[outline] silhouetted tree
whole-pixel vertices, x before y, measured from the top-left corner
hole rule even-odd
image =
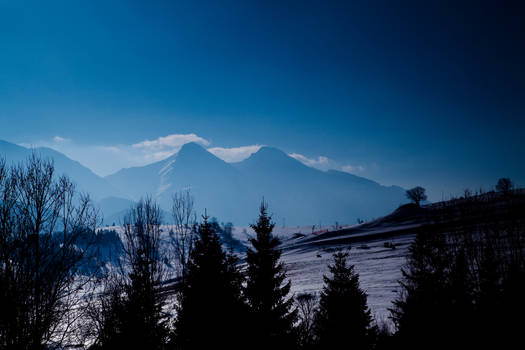
[[[296,327],[298,342],[299,347],[304,349],[308,348],[312,348],[314,344],[314,334],[313,329],[315,312],[316,314],[317,304],[316,295],[308,293],[300,293],[295,297],[298,314],[298,324]]]
[[[427,197],[425,193],[425,189],[422,187],[418,186],[413,188],[406,191],[406,194],[407,198],[414,202],[415,204],[419,206],[421,201],[423,201],[427,199]]]
[[[447,282],[446,272],[448,265],[447,243],[444,236],[434,232],[423,232],[418,233],[413,244],[409,247],[409,257],[407,267],[402,269],[403,280],[400,282],[402,289],[400,297],[394,301],[394,307],[391,311],[397,328],[396,336],[399,342],[409,348],[434,345],[442,340],[443,332],[446,327],[447,313],[451,304],[444,287]]]
[[[172,197],[172,215],[174,222],[173,229],[170,233],[173,257],[170,259],[175,262],[176,275],[181,285],[185,283],[185,277],[187,270],[188,261],[193,248],[197,233],[197,220],[194,208],[194,199],[189,189],[175,193]]]
[[[291,284],[289,280],[285,284],[286,275],[282,262],[280,262],[281,252],[278,248],[280,240],[272,235],[274,224],[267,212],[267,204],[263,201],[260,207],[260,213],[257,223],[251,226],[257,237],[249,239],[252,247],[248,249],[246,258],[247,266],[247,279],[245,293],[250,306],[251,320],[253,327],[253,343],[260,348],[274,348],[292,346],[295,341],[293,325],[296,319],[297,311],[293,309],[293,298],[288,298]]]
[[[218,236],[208,221],[208,217],[204,215],[204,221],[198,228],[199,237],[196,241],[188,262],[188,269],[186,277],[186,282],[182,287],[181,302],[177,310],[177,317],[171,345],[177,349],[235,348],[244,348],[246,339],[246,307],[242,295],[242,275],[239,271],[237,258],[233,254],[228,254],[223,250]]]
[[[162,349],[166,343],[168,334],[166,325],[167,321],[162,309],[165,302],[165,297],[161,290],[161,284],[165,277],[164,259],[161,247],[161,212],[157,204],[150,198],[145,198],[132,207],[124,218],[123,251],[119,266],[119,274],[108,283],[107,288],[100,301],[101,312],[98,320],[100,332],[96,343],[98,348],[105,349],[123,348],[138,349]]]
[[[497,183],[496,186],[496,190],[498,191],[506,194],[510,192],[514,187],[514,185],[510,178],[500,178]]]
[[[119,275],[113,274],[108,274],[103,280],[103,291],[98,297],[98,303],[95,308],[92,308],[88,314],[90,322],[92,336],[95,340],[90,348],[91,350],[120,348],[118,347],[127,345],[126,332],[126,317],[130,316],[126,309],[125,295],[123,285]]]
[[[375,333],[369,308],[367,306],[367,294],[359,287],[359,276],[354,270],[354,265],[347,265],[348,252],[338,252],[333,254],[334,264],[329,266],[332,277],[324,276],[324,286],[320,298],[319,307],[315,317],[315,329],[317,345],[322,349],[331,349],[336,348],[343,344],[348,344],[348,347],[359,349],[368,349],[372,346]]]
[[[82,274],[81,270],[87,259],[88,241],[81,245],[77,244],[84,233],[95,230],[97,222],[96,214],[87,195],[79,195],[70,180],[64,176],[57,178],[52,160],[43,160],[34,153],[24,162],[9,168],[4,161],[0,159],[0,349],[43,349],[48,345],[60,346],[73,344],[83,340],[75,337],[80,326],[78,320],[85,310],[87,299],[81,300],[79,295],[89,290],[91,278]]]

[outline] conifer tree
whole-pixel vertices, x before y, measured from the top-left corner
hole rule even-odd
[[[250,308],[251,318],[253,328],[251,333],[255,344],[261,348],[266,348],[291,346],[295,342],[293,325],[296,318],[297,311],[292,309],[293,299],[288,296],[291,285],[290,281],[285,283],[286,275],[283,264],[280,260],[281,252],[278,248],[280,242],[278,238],[273,236],[272,231],[275,225],[271,221],[271,216],[267,215],[267,204],[263,201],[260,207],[260,213],[257,223],[251,226],[257,236],[249,240],[254,249],[247,249],[247,280],[245,292]]]
[[[400,283],[402,289],[398,299],[393,302],[394,306],[391,310],[393,320],[397,328],[396,341],[409,348],[416,348],[422,344],[435,344],[441,336],[444,325],[443,320],[445,306],[449,304],[444,287],[448,285],[446,274],[448,264],[446,256],[447,246],[445,236],[431,230],[427,231],[422,230],[417,235],[409,250],[408,265],[402,269],[403,278]]]
[[[367,303],[366,293],[359,287],[359,276],[354,270],[354,265],[347,265],[348,252],[338,252],[333,255],[334,263],[329,267],[332,277],[324,276],[324,286],[321,293],[319,307],[315,317],[315,330],[317,345],[322,349],[334,349],[342,344],[346,344],[353,349],[369,349],[372,345],[375,328],[371,324],[372,320]]]
[[[208,221],[208,217],[204,215],[204,222],[200,224],[198,230],[199,236],[191,253],[186,278],[186,283],[182,286],[181,301],[178,307],[172,346],[177,349],[226,348],[234,349],[244,347],[243,335],[247,333],[243,329],[246,313],[241,291],[242,285],[242,276],[237,267],[238,260],[234,255],[226,253],[222,248],[219,237]]]

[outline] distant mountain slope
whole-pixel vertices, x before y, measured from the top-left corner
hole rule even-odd
[[[12,164],[26,159],[33,151],[42,156],[54,159],[56,174],[67,174],[78,186],[78,190],[90,193],[103,213],[105,224],[119,222],[124,211],[135,201],[146,195],[151,195],[158,201],[163,209],[169,211],[173,193],[189,187],[194,195],[197,213],[202,214],[206,208],[209,215],[225,222],[231,221],[237,225],[245,225],[255,221],[260,201],[264,197],[269,203],[274,220],[279,224],[294,225],[353,223],[357,218],[368,219],[381,216],[406,202],[403,189],[396,186],[387,187],[361,177],[338,171],[321,171],[307,166],[277,149],[265,146],[244,161],[236,163],[226,163],[195,143],[186,144],[179,152],[166,159],[146,166],[123,169],[105,178],[101,178],[79,163],[54,150],[47,148],[37,148],[33,150],[0,140],[0,155]]]
[[[234,165],[244,174],[254,192],[256,198],[260,198],[264,195],[269,201],[273,212],[286,219],[286,225],[293,225],[299,223],[317,223],[321,222],[333,224],[337,221],[341,223],[354,223],[358,217],[368,219],[382,215],[390,211],[406,201],[403,189],[396,186],[386,187],[367,179],[339,171],[331,171],[325,172],[307,166],[276,148],[263,147],[249,158]]]
[[[396,186],[386,187],[370,180],[343,172],[333,171],[324,172],[307,166],[277,149],[265,146],[244,161],[230,164],[218,158],[197,144],[191,143],[185,145],[178,153],[162,161],[142,167],[123,169],[107,177],[107,181],[122,192],[130,195],[135,200],[148,193],[156,197],[164,208],[169,208],[171,196],[174,192],[186,188],[190,188],[196,200],[197,209],[200,214],[207,207],[209,215],[241,225],[253,222],[257,214],[258,205],[263,196],[268,201],[275,220],[280,224],[284,221],[288,225],[328,223],[352,223],[358,218],[370,219],[387,213],[406,201],[403,189]]]
[[[33,150],[4,141],[0,140],[0,157],[5,158],[8,163],[15,164],[26,159],[33,152],[45,158],[49,158],[54,161],[55,169],[57,175],[65,174],[69,176],[77,186],[77,190],[89,193],[93,199],[101,199],[105,197],[122,195],[103,178],[96,175],[89,169],[80,164],[79,162],[72,160],[61,153],[49,148],[43,147],[35,148]]]
[[[122,223],[124,216],[128,211],[136,202],[126,199],[117,197],[107,197],[95,202],[95,206],[99,209],[102,215],[101,220],[103,225],[109,225],[118,224]]]
[[[218,158],[197,144],[188,143],[178,153],[164,160],[146,166],[123,169],[112,175],[106,177],[108,182],[123,192],[130,194],[135,201],[147,194],[153,195],[164,209],[169,209],[171,205],[171,198],[174,192],[184,189],[190,188],[195,200],[197,212],[201,215],[207,207],[210,216],[214,216],[222,220],[230,220],[240,219],[242,214],[238,212],[240,203],[244,203],[244,194],[248,189],[244,187],[242,176],[233,166]]]

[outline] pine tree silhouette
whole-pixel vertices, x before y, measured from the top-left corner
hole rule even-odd
[[[346,344],[353,349],[370,349],[372,344],[375,328],[371,325],[372,320],[368,306],[366,293],[359,287],[359,276],[354,270],[354,265],[347,265],[348,252],[338,252],[333,254],[334,264],[329,266],[332,277],[324,276],[324,286],[320,298],[319,307],[315,317],[315,333],[318,346],[322,349],[334,349],[342,344]]]
[[[449,302],[444,288],[448,283],[446,273],[447,266],[449,265],[447,257],[447,243],[444,236],[430,229],[418,233],[409,250],[408,264],[402,271],[403,278],[400,282],[402,291],[398,298],[393,302],[394,306],[391,310],[393,320],[397,327],[396,338],[397,342],[408,348],[417,348],[423,344],[430,346],[441,340],[437,337],[442,337],[444,311],[449,308]]]
[[[295,341],[293,326],[297,314],[297,310],[292,310],[293,299],[287,297],[290,291],[291,281],[285,283],[286,275],[283,264],[280,260],[281,252],[277,247],[280,243],[279,239],[272,235],[274,224],[267,212],[267,206],[263,199],[260,208],[260,213],[257,223],[251,226],[257,236],[249,240],[254,249],[247,249],[247,280],[245,292],[250,308],[251,315],[253,343],[260,348],[282,348],[293,345]]]
[[[175,349],[227,348],[234,349],[244,347],[244,343],[246,306],[243,301],[241,290],[242,284],[242,276],[237,267],[237,259],[234,255],[226,253],[222,248],[219,237],[208,221],[208,217],[204,215],[204,221],[199,227],[199,237],[190,256],[186,281],[182,293],[181,302],[178,308],[172,345]]]

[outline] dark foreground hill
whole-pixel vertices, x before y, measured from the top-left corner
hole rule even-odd
[[[507,220],[508,205],[512,205],[513,212],[522,212],[525,221],[525,189],[519,189],[510,194],[505,194],[493,191],[468,198],[460,198],[419,206],[411,203],[400,206],[390,214],[368,222],[343,229],[297,237],[286,241],[284,246],[288,248],[341,245],[380,239],[387,239],[393,237],[413,234],[423,227],[433,227],[437,230],[442,231],[456,229],[460,226],[469,225],[476,223],[503,221]]]

